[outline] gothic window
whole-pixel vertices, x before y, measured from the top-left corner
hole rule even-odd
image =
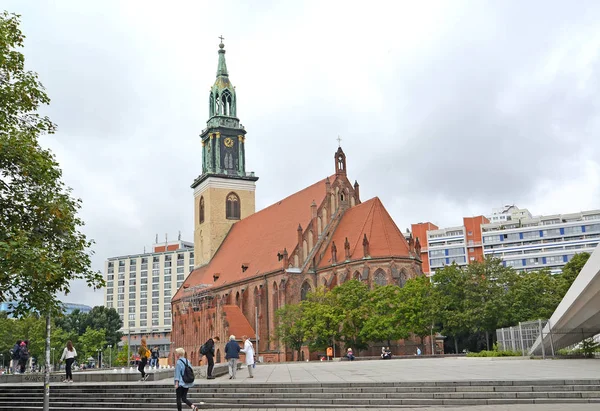
[[[231,114],[231,106],[232,98],[231,94],[228,90],[224,90],[221,96],[222,107],[223,111],[222,114],[228,116],[232,115]]]
[[[233,193],[227,194],[226,207],[226,219],[240,219],[240,200],[237,194]]]
[[[379,268],[374,275],[374,283],[379,286],[383,286],[387,285],[387,280],[385,272]]]
[[[219,94],[217,93],[215,94],[214,103],[215,105],[214,110],[214,114],[216,115],[220,115],[220,103]]]
[[[398,282],[400,287],[404,287],[405,284],[408,278],[407,274],[405,269],[403,268],[400,273],[399,279]]]
[[[205,207],[203,195],[200,199],[199,206],[199,222],[201,225],[204,221],[205,217]]]
[[[311,287],[309,283],[308,282],[304,282],[301,288],[301,301],[303,301],[307,299],[308,293],[310,293],[311,289]]]
[[[255,287],[254,292],[254,304],[255,306],[258,310],[258,314],[260,317],[261,313],[261,309],[259,295],[258,287]]]
[[[212,91],[209,96],[209,115],[210,117],[214,116],[214,97]]]
[[[343,155],[339,155],[338,158],[338,169],[340,170],[344,170],[344,160]]]

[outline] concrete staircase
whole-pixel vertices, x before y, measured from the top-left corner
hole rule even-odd
[[[194,402],[202,401],[206,403],[202,408],[346,408],[387,408],[510,404],[585,403],[597,403],[600,410],[600,380],[539,380],[535,381],[473,381],[445,382],[335,383],[279,384],[220,382],[209,384],[202,382],[190,390],[189,398]],[[53,411],[65,411],[75,409],[84,411],[113,410],[171,410],[175,408],[174,389],[170,381],[163,384],[131,383],[84,385],[70,384],[51,386],[50,404]],[[38,410],[42,407],[43,387],[38,385],[1,385],[0,390],[0,410]]]

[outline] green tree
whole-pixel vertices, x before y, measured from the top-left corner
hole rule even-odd
[[[48,104],[50,100],[34,72],[24,70],[25,59],[20,50],[23,46],[24,35],[19,28],[19,16],[3,12],[0,16],[0,211],[0,300],[16,300],[15,315],[22,315],[27,312],[36,311],[46,318],[46,345],[45,360],[46,364],[44,410],[49,410],[49,376],[51,315],[61,313],[61,308],[56,295],[60,293],[69,294],[71,280],[84,279],[90,287],[104,286],[102,275],[90,270],[91,262],[88,250],[91,244],[79,230],[84,223],[76,216],[82,202],[72,199],[70,191],[61,180],[62,173],[52,154],[40,147],[38,139],[41,135],[54,132],[55,126],[47,117],[40,116],[37,112],[40,105]]]
[[[361,337],[366,341],[385,341],[389,347],[392,341],[409,337],[409,333],[405,321],[400,317],[399,308],[401,302],[400,287],[392,285],[385,285],[387,286],[377,287],[370,291],[367,303],[369,307],[369,314],[363,325],[361,332]]]
[[[118,352],[116,351],[114,347],[113,348],[113,352],[117,352],[114,360],[113,361],[113,366],[126,366],[128,363],[127,359],[128,353],[128,345],[125,343]]]
[[[104,350],[107,344],[106,337],[106,331],[103,329],[96,329],[88,327],[83,335],[79,336],[79,344],[78,355],[80,352],[84,355],[78,360],[81,361],[90,357],[97,358],[97,350]]]
[[[546,319],[550,317],[562,299],[563,295],[562,290],[563,284],[560,278],[551,274],[547,269],[533,272],[515,273],[512,277],[511,281],[506,283],[506,291],[503,296],[502,307],[502,326],[510,326],[521,322],[539,319]]]
[[[324,288],[321,287],[308,294],[307,298],[303,303],[303,326],[306,331],[305,338],[311,351],[319,350],[323,350],[340,340],[340,324],[343,318],[333,304],[331,294],[326,292]]]
[[[277,324],[275,328],[274,338],[297,352],[297,359],[299,362],[301,349],[305,341],[306,330],[304,327],[305,323],[303,320],[303,304],[288,304],[276,311]]]
[[[424,337],[432,335],[434,328],[434,323],[436,312],[436,303],[433,296],[433,287],[429,279],[424,276],[420,276],[406,281],[404,287],[400,289],[399,298],[400,303],[398,309],[400,320],[405,323],[406,329],[420,338],[421,345],[424,352]]]
[[[578,253],[563,267],[562,272],[560,277],[562,282],[561,287],[561,291],[564,296],[581,271],[583,267],[587,262],[591,254],[585,252],[583,253]]]
[[[83,324],[86,328],[89,327],[96,329],[104,329],[106,332],[106,339],[108,344],[112,344],[114,348],[121,339],[122,333],[119,331],[123,324],[117,311],[113,308],[107,308],[103,306],[95,306],[84,318]]]
[[[372,308],[369,304],[369,287],[364,283],[357,280],[350,280],[336,287],[329,291],[327,300],[333,309],[335,317],[340,319],[339,328],[339,341],[344,343],[346,348],[353,347],[355,351],[362,350],[368,348],[368,342],[361,336],[361,332],[367,319],[372,312]]]

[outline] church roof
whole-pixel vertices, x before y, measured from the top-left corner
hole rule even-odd
[[[234,224],[216,253],[208,264],[198,268],[189,275],[185,282],[191,286],[201,284],[208,284],[214,286],[219,286],[253,276],[257,274],[275,271],[282,268],[282,263],[278,258],[277,253],[283,251],[285,246],[289,254],[296,247],[298,238],[297,233],[298,223],[306,228],[311,218],[310,204],[314,201],[321,203],[326,193],[326,178],[278,202],[239,221]],[[175,300],[181,296],[182,289],[174,296]],[[219,274],[219,278],[215,282],[212,275]],[[248,267],[244,273],[241,268],[242,264]]]
[[[250,324],[245,316],[237,305],[226,305],[221,308],[225,314],[225,318],[228,323],[228,334],[235,335],[237,340],[241,340],[241,337],[245,335],[250,338],[255,339],[255,332],[253,328]]]
[[[338,263],[344,261],[345,257],[344,245],[347,237],[350,245],[350,260],[363,259],[363,240],[366,233],[369,244],[369,254],[370,258],[383,257],[408,257],[410,253],[408,244],[404,236],[398,228],[378,197],[375,197],[346,211],[336,229],[320,263],[319,268],[331,266],[331,248],[334,241],[336,246]]]

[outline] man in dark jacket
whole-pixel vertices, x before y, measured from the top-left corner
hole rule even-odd
[[[231,335],[228,342],[225,347],[225,357],[229,364],[229,371],[230,379],[236,379],[237,364],[239,357],[240,348],[239,344],[235,340],[235,336]]]
[[[199,354],[205,355],[208,362],[207,375],[207,379],[213,379],[215,378],[212,374],[214,367],[215,343],[220,341],[219,337],[215,335],[214,339],[210,337],[201,348],[201,353]]]
[[[17,373],[19,369],[20,351],[20,345],[22,341],[23,340],[18,340],[11,351],[12,363],[12,370],[13,374]]]

